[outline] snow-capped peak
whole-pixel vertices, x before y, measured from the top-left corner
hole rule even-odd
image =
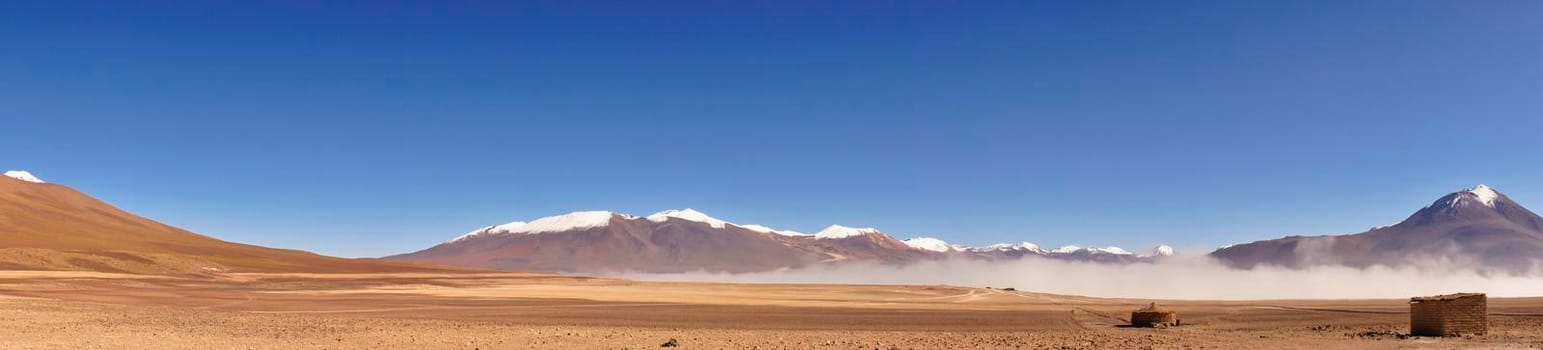
[[[1171,246],[1165,245],[1159,245],[1152,250],[1152,256],[1170,256],[1174,255],[1175,251]]]
[[[532,233],[555,232],[608,226],[612,217],[619,214],[608,211],[581,211],[557,216],[541,218],[522,225],[519,229],[522,233]]]
[[[582,211],[537,219],[529,222],[518,221],[500,225],[490,226],[458,237],[450,242],[461,241],[475,236],[486,235],[531,234],[577,230],[608,226],[612,217],[620,215],[625,218],[636,218],[631,216],[607,211]]]
[[[1090,248],[1087,248],[1087,250],[1093,253],[1099,253],[1119,255],[1132,255],[1133,253],[1118,247],[1114,246],[1107,246],[1109,247],[1098,248],[1094,247]]]
[[[1485,185],[1481,184],[1473,188],[1467,190],[1467,192],[1474,195],[1479,201],[1487,206],[1494,207],[1495,200],[1499,198],[1499,194],[1491,188]]]
[[[706,223],[715,228],[724,228],[728,222],[711,217],[704,213],[690,208],[675,210],[667,210],[647,216],[648,220],[656,222],[665,222],[669,218],[677,218],[685,220]]]
[[[766,226],[758,225],[741,225],[735,224],[735,225],[752,231],[777,234],[787,236],[808,236],[808,234],[789,230],[777,230]]]
[[[1075,253],[1080,251],[1084,251],[1088,253],[1097,254],[1128,255],[1134,255],[1131,252],[1115,246],[1082,248],[1075,245],[1068,245],[1053,249],[1050,253],[1065,254]]]
[[[940,239],[928,237],[917,237],[902,241],[908,246],[915,249],[939,252],[948,252],[956,250],[952,245]]]
[[[872,233],[879,233],[878,229],[870,228],[854,228],[837,225],[832,225],[814,235],[816,239],[835,239],[859,236]]]
[[[34,183],[46,183],[35,176],[28,171],[18,170],[5,171],[4,175],[18,180]]]
[[[1016,244],[1004,243],[998,243],[979,248],[974,248],[971,250],[982,251],[1028,251],[1032,252],[1043,253],[1044,251],[1041,247],[1036,244],[1029,242],[1021,242]]]
[[[1481,204],[1490,207],[1495,207],[1495,203],[1501,196],[1497,191],[1486,185],[1481,184],[1477,186],[1449,195],[1450,199],[1446,200],[1446,207],[1464,207],[1467,203],[1470,195]]]
[[[1082,250],[1082,248],[1074,245],[1067,245],[1055,249],[1050,252],[1055,253],[1072,253],[1077,251]]]

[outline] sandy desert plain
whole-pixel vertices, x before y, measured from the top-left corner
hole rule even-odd
[[[1543,298],[1491,298],[1489,335],[1457,338],[1403,337],[1408,325],[1408,300],[1200,301],[1158,301],[1180,313],[1185,326],[1163,329],[1125,328],[1130,312],[1151,300],[1087,298],[978,287],[796,284],[743,284],[639,281],[518,273],[337,274],[227,274],[179,277],[60,271],[0,271],[0,329],[7,330],[0,344],[5,349],[155,349],[426,348],[461,349],[586,348],[637,349],[659,348],[671,341],[685,349],[946,349],[957,348],[1062,349],[1427,348],[1543,348]]]

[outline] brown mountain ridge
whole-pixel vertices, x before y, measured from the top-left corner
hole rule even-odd
[[[72,270],[148,274],[209,274],[223,272],[300,272],[323,273],[446,271],[454,269],[372,259],[348,259],[325,256],[297,250],[276,249],[224,241],[170,226],[127,212],[66,186],[42,182],[31,176],[17,176],[12,173],[0,177],[0,270]]]
[[[640,272],[655,273],[711,272],[716,273],[742,273],[777,271],[827,265],[861,264],[898,265],[955,258],[993,261],[1040,258],[1113,263],[1149,262],[1173,252],[1165,246],[1152,256],[1133,254],[1113,247],[1097,248],[1064,247],[1054,251],[1043,250],[1029,243],[972,248],[957,246],[933,238],[896,239],[876,229],[832,225],[814,235],[778,230],[756,225],[739,225],[716,219],[691,209],[665,211],[644,217],[606,211],[577,212],[533,220],[486,227],[424,250],[386,257],[390,259],[492,269],[572,273]]]

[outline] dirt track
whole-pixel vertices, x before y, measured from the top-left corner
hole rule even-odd
[[[219,279],[152,278],[109,274],[0,272],[0,329],[10,330],[0,341],[0,348],[450,348],[655,348],[673,338],[684,348],[819,348],[842,349],[1022,348],[1037,349],[1082,348],[1524,348],[1543,345],[1543,299],[1492,299],[1492,335],[1460,339],[1399,338],[1407,323],[1407,304],[1399,300],[1213,302],[1168,302],[1189,326],[1157,330],[1120,327],[1130,311],[1147,300],[1117,300],[941,286],[764,285],[640,282],[538,275],[321,275],[275,274],[227,275]]]

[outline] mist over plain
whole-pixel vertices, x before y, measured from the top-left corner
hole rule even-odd
[[[802,283],[948,285],[967,287],[1015,288],[1021,291],[1098,297],[1191,300],[1322,299],[1400,298],[1461,292],[1483,292],[1495,297],[1543,296],[1543,276],[1538,269],[1522,274],[1482,270],[1438,260],[1427,260],[1427,264],[1401,267],[1376,266],[1365,268],[1322,266],[1299,269],[1265,266],[1245,270],[1228,267],[1209,257],[1181,255],[1154,263],[1114,264],[1034,258],[1005,261],[988,261],[958,258],[899,266],[864,264],[850,264],[773,272],[741,274],[716,273],[652,274],[624,273],[615,277],[663,281],[701,281],[755,283]]]

